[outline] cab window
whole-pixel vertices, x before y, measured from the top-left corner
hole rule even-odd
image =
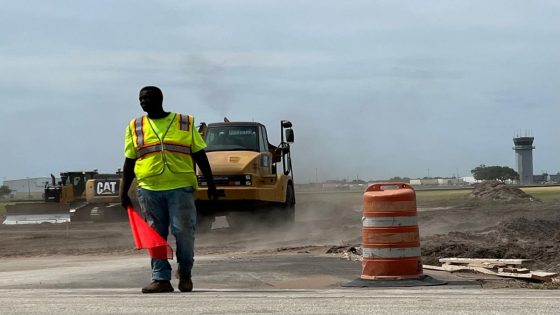
[[[259,133],[260,137],[259,138],[260,148],[260,152],[268,152],[268,142],[267,138],[266,129],[265,130],[264,126],[259,126]]]
[[[218,126],[214,127],[209,127],[206,139],[207,148],[204,150],[209,152],[214,151],[233,151],[237,150],[254,151],[258,151],[257,126]]]

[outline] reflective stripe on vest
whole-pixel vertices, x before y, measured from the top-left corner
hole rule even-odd
[[[164,149],[164,150],[176,152],[190,155],[191,154],[191,150],[190,147],[188,147],[176,144],[164,143],[163,147]]]
[[[137,159],[142,157],[148,154],[161,151],[161,145],[157,144],[155,145],[143,147],[139,147],[137,151]]]
[[[179,114],[179,128],[180,130],[189,131],[190,125],[190,115],[183,115]]]
[[[162,147],[162,145],[158,143],[158,144],[148,146],[139,148],[137,152],[137,158],[140,158],[148,154],[161,151],[162,149],[165,150],[190,155],[192,150],[188,147],[176,144],[164,143]]]
[[[144,145],[144,141],[143,122],[143,117],[139,117],[141,118],[136,118],[135,121],[134,126],[135,124],[134,132],[135,132],[137,148],[143,147]]]

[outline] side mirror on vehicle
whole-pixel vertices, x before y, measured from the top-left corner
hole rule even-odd
[[[294,141],[294,133],[293,129],[286,129],[285,131],[286,141],[289,143],[293,143]]]
[[[203,122],[199,125],[198,130],[199,134],[204,138],[206,138],[207,130],[208,132],[208,127],[206,123],[204,122]]]

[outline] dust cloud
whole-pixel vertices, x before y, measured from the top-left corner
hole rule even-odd
[[[313,194],[314,198],[304,195],[297,195],[298,200],[296,206],[296,223],[287,226],[277,222],[270,222],[270,218],[264,218],[249,222],[242,228],[231,229],[225,217],[218,217],[211,233],[203,234],[198,237],[197,243],[207,252],[209,246],[211,251],[219,252],[225,248],[247,251],[282,251],[288,249],[297,249],[307,247],[316,247],[349,244],[359,244],[361,240],[361,208],[359,204],[360,200],[354,205],[349,206],[342,200],[337,201],[330,198],[324,201],[317,200],[317,194]]]

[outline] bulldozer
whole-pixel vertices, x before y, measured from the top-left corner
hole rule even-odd
[[[294,142],[294,134],[291,122],[284,120],[280,122],[281,141],[278,146],[271,145],[268,139],[266,127],[262,124],[257,122],[231,122],[226,118],[223,123],[200,124],[199,131],[202,135],[207,145],[206,151],[210,164],[219,196],[218,200],[209,200],[207,193],[207,181],[198,169],[197,174],[199,186],[195,198],[198,214],[198,230],[204,232],[210,230],[216,216],[225,216],[230,227],[236,229],[241,229],[256,224],[273,227],[292,224],[295,220],[295,197],[293,171],[291,159],[290,144]]]
[[[77,209],[73,216],[73,221],[83,221],[90,220],[96,222],[104,222],[125,221],[128,219],[127,212],[122,208],[119,195],[121,183],[122,172],[120,170],[113,174],[97,174],[94,178],[87,181],[85,191],[85,198],[87,206]],[[136,200],[138,198],[132,198]]]
[[[82,207],[84,203],[84,194],[86,182],[97,174],[97,171],[72,171],[60,173],[60,181],[57,182],[55,176],[51,174],[51,182],[46,182],[44,190],[44,201],[40,202],[18,203],[6,206],[6,219],[3,224],[20,224],[43,223],[56,223],[69,222],[71,215],[70,210]]]
[[[51,174],[51,182],[46,183],[44,190],[44,202],[17,203],[6,206],[6,217],[5,224],[59,223],[79,221],[120,221],[126,219],[126,213],[120,208],[119,193],[120,179],[121,175],[119,171],[114,174],[99,174],[96,169],[92,171],[73,171],[60,173],[60,181],[56,181],[55,176]]]

